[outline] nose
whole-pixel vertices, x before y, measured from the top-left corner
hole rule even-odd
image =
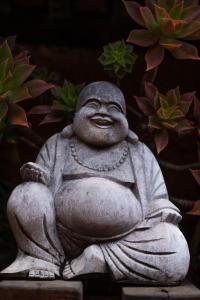
[[[109,115],[109,113],[107,109],[107,106],[105,105],[101,105],[99,109],[98,113],[104,115]]]

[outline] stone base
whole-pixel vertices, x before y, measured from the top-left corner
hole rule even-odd
[[[164,299],[169,300],[173,299],[174,300],[194,300],[192,299],[200,300],[200,289],[196,288],[194,285],[189,282],[185,282],[180,285],[181,286],[161,287],[124,287],[122,290],[122,300],[162,300]]]
[[[51,281],[41,281],[19,280],[4,280],[0,282],[0,300],[18,300],[16,299],[25,300],[83,300],[83,292],[82,283],[77,281],[78,282],[72,281],[63,281],[59,280]]]

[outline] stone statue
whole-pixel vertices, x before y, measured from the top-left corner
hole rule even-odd
[[[40,152],[35,163],[26,163],[21,169],[23,183],[15,188],[10,197],[8,204],[8,217],[19,248],[16,260],[9,266],[1,272],[1,276],[9,277],[22,276],[27,276],[31,278],[45,278],[52,279],[58,276],[66,280],[81,275],[92,273],[110,273],[115,280],[144,284],[174,284],[184,279],[188,270],[189,262],[189,253],[187,244],[177,225],[181,219],[179,211],[168,199],[168,195],[161,171],[156,160],[150,151],[128,127],[124,97],[119,88],[109,82],[95,82],[86,86],[81,92],[77,102],[76,113],[72,125],[68,126],[60,133],[54,135],[45,143]]]

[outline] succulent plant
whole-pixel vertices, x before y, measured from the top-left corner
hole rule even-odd
[[[129,45],[124,42],[124,40],[120,40],[113,43],[109,43],[109,44],[103,47],[103,52],[99,58],[99,62],[103,65],[104,69],[109,72],[110,76],[111,76],[117,79],[118,83],[127,73],[131,73],[134,65],[137,58],[137,56],[133,51],[133,46]]]
[[[27,80],[33,71],[35,67],[29,63],[29,55],[27,51],[23,51],[13,58],[10,47],[8,45],[7,40],[0,45],[0,137],[3,138],[4,134],[8,129],[8,127],[16,126],[16,125],[29,127],[28,123],[25,110],[20,106],[19,107],[18,103],[27,99],[35,98],[54,86],[52,84],[48,84],[41,80]]]
[[[42,124],[55,122],[59,122],[64,120],[71,121],[75,112],[76,104],[78,96],[84,85],[84,84],[75,85],[65,80],[62,88],[58,86],[51,90],[51,92],[55,98],[51,106],[45,105],[41,105],[33,107],[29,112],[29,114],[47,114],[41,123]]]
[[[169,138],[168,134],[168,130],[174,130],[179,133],[184,131],[193,129],[192,124],[189,120],[186,119],[186,115],[194,98],[195,92],[187,93],[181,95],[180,92],[179,87],[169,90],[165,95],[160,93],[156,87],[156,86],[149,82],[145,82],[144,87],[145,93],[145,97],[134,97],[141,111],[147,116],[149,121],[148,126],[156,132],[154,138],[157,150],[157,153],[159,153],[167,146]]]
[[[170,51],[173,56],[178,59],[199,59],[197,48],[189,43],[182,40],[196,40],[200,39],[200,7],[197,0],[146,0],[145,3],[146,7],[141,5],[135,1],[122,0],[130,17],[138,24],[146,29],[136,29],[131,31],[128,37],[127,41],[134,44],[144,47],[150,47],[146,53],[145,58],[147,65],[147,70],[153,69],[163,61],[165,49]]]

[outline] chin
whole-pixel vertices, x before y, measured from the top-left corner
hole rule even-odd
[[[108,147],[112,145],[116,144],[122,141],[127,137],[128,133],[128,124],[126,118],[123,118],[123,121],[117,122],[113,125],[107,128],[100,128],[91,123],[90,120],[86,119],[82,120],[81,119],[77,117],[78,118],[75,117],[73,124],[73,130],[74,132],[81,140],[87,144],[98,147]]]

